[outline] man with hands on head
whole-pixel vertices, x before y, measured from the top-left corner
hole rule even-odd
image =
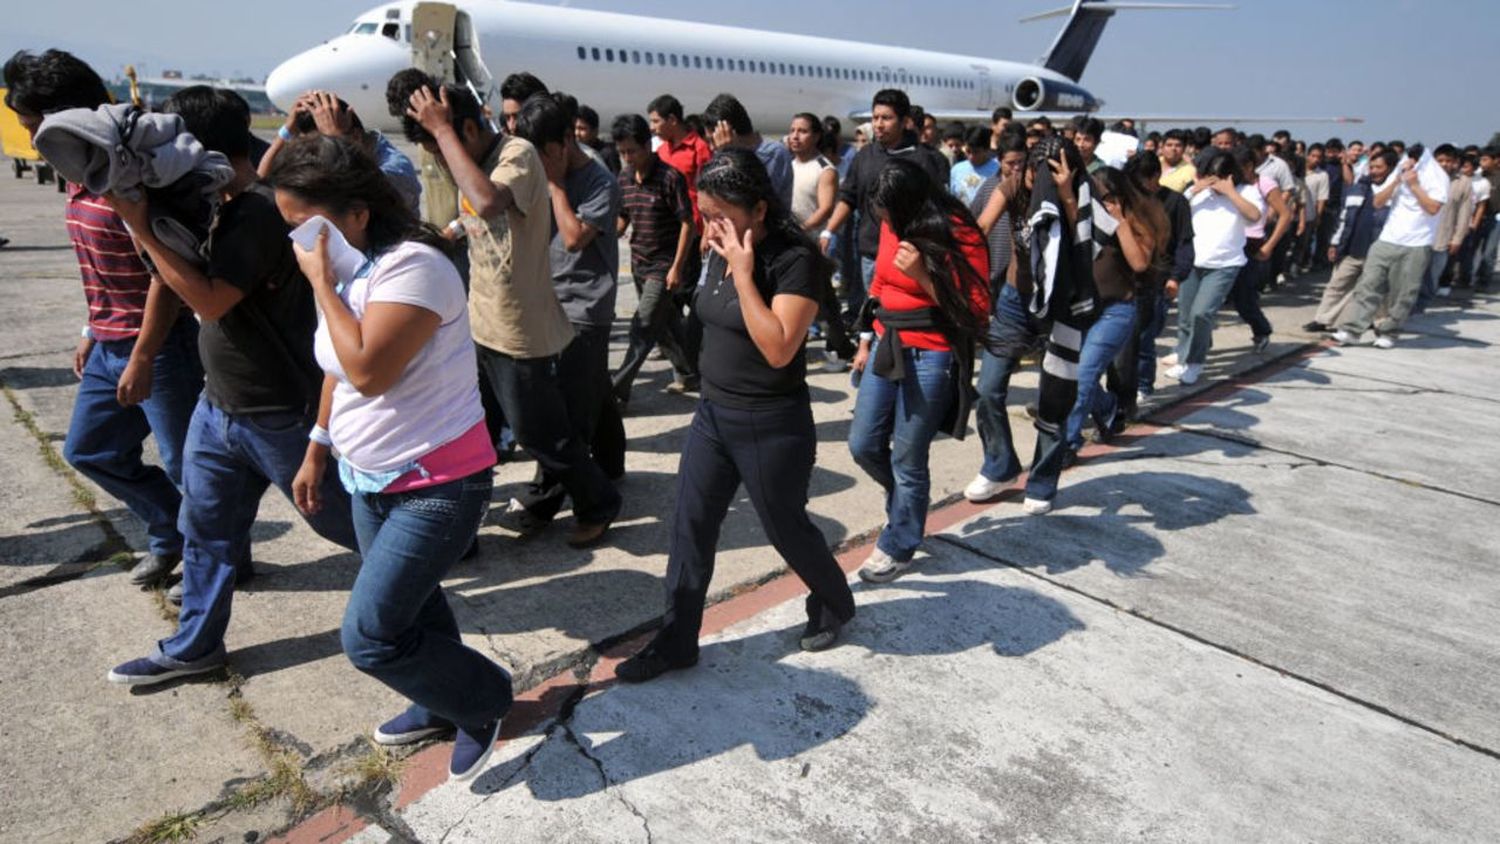
[[[413,161],[401,152],[380,132],[366,129],[354,109],[333,93],[325,91],[308,91],[298,98],[276,138],[261,158],[256,172],[260,179],[267,178],[280,151],[294,138],[314,133],[327,137],[347,137],[372,155],[381,171],[414,213],[419,212],[422,188],[419,176]]]
[[[412,93],[408,114],[420,127],[419,143],[451,173],[463,199],[462,224],[467,232],[471,265],[469,313],[483,379],[487,379],[518,444],[536,459],[539,470],[558,481],[573,501],[576,525],[567,542],[577,548],[597,543],[620,510],[620,496],[577,435],[569,419],[566,399],[557,377],[558,359],[576,335],[554,289],[549,252],[552,235],[552,202],[545,166],[535,146],[520,136],[497,134],[484,118],[479,103],[469,91],[445,85],[436,91],[424,86]],[[535,536],[549,520],[515,500],[503,520],[524,537]]]

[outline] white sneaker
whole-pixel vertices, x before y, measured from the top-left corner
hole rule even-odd
[[[1182,372],[1179,377],[1180,384],[1191,385],[1195,383],[1200,379],[1203,369],[1203,364],[1189,364],[1184,367]]]
[[[867,582],[879,584],[887,583],[895,579],[911,567],[912,561],[902,562],[897,561],[877,546],[872,551],[866,562],[860,569],[858,573],[860,578]]]
[[[1044,515],[1048,513],[1053,509],[1053,503],[1049,500],[1026,498],[1023,503],[1023,509],[1026,514],[1035,516]]]
[[[823,371],[829,373],[843,373],[850,369],[850,362],[844,359],[836,353],[829,351],[825,353],[825,361],[823,367]]]
[[[1359,344],[1362,338],[1362,333],[1357,335],[1349,332],[1343,329],[1338,329],[1330,335],[1330,339],[1337,344],[1341,346],[1349,346]]]
[[[1437,289],[1436,295],[1441,298],[1450,298],[1452,291],[1452,286],[1442,286]]]
[[[1281,285],[1287,283],[1288,279],[1288,274],[1284,272],[1279,274],[1276,279],[1276,284]]]
[[[1161,357],[1159,362],[1162,366],[1171,367],[1177,366],[1179,362],[1179,357],[1177,353],[1173,352]]]
[[[1383,335],[1377,335],[1372,344],[1374,348],[1381,349],[1391,349],[1395,347],[1395,341],[1391,337]]]
[[[1174,380],[1180,380],[1187,367],[1180,365],[1172,365],[1163,372],[1164,376]]]
[[[980,503],[992,500],[1007,488],[1009,480],[991,481],[981,473],[977,475],[971,483],[964,489],[963,494],[968,501],[975,503]]]

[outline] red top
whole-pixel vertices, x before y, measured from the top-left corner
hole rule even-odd
[[[140,333],[150,282],[149,273],[136,252],[129,232],[122,220],[101,198],[79,186],[70,183],[65,215],[67,229],[76,253],[89,312],[88,323],[91,335],[95,340],[108,341],[134,338]]]
[[[879,299],[883,308],[893,311],[910,310],[938,306],[915,281],[896,268],[894,260],[900,241],[887,223],[882,222],[875,268],[868,296]],[[979,229],[955,219],[953,223],[954,234],[966,258],[981,280],[988,279],[989,261],[986,243]],[[939,331],[902,330],[899,335],[903,346],[939,351],[952,350],[946,339]],[[973,312],[982,319],[988,315],[990,307],[989,289],[985,283],[974,284],[970,295]],[[884,336],[884,329],[876,319],[874,326],[877,334]]]
[[[664,141],[657,149],[659,158],[671,166],[685,177],[687,184],[688,197],[692,206],[694,226],[701,230],[702,223],[698,205],[697,179],[703,167],[711,159],[712,151],[706,141],[695,132],[688,131],[678,143],[670,144]]]

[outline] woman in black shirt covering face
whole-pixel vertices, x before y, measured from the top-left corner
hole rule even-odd
[[[668,607],[663,628],[649,646],[617,667],[618,678],[635,683],[697,663],[699,633],[722,521],[738,487],[743,483],[771,544],[811,589],[806,605],[809,620],[799,643],[807,651],[832,647],[842,626],[855,615],[852,593],[823,536],[806,514],[808,487],[817,447],[805,375],[804,341],[831,273],[820,252],[778,200],[764,166],[752,151],[730,147],[717,153],[700,175],[698,189],[706,241],[712,248],[705,277],[695,294],[695,307],[704,327],[700,363],[702,394],[680,461],[666,585]]]

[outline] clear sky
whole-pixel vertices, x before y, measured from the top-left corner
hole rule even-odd
[[[1500,125],[1500,0],[1239,0],[1236,11],[1125,12],[1112,19],[1082,81],[1114,113],[1361,116],[1365,126],[1290,126],[1298,137],[1390,138],[1484,144]],[[132,61],[154,75],[164,69],[263,78],[280,60],[343,31],[357,14],[376,5],[368,0],[261,0],[227,3],[217,0],[9,0],[0,22],[0,54],[52,46],[73,50],[111,77]],[[1064,5],[1066,0],[1001,0],[927,3],[920,0],[570,0],[567,5],[858,40],[1024,61],[1035,60],[1045,52],[1060,26],[1059,19],[1020,25],[1018,17]],[[520,68],[491,67],[497,76]]]

